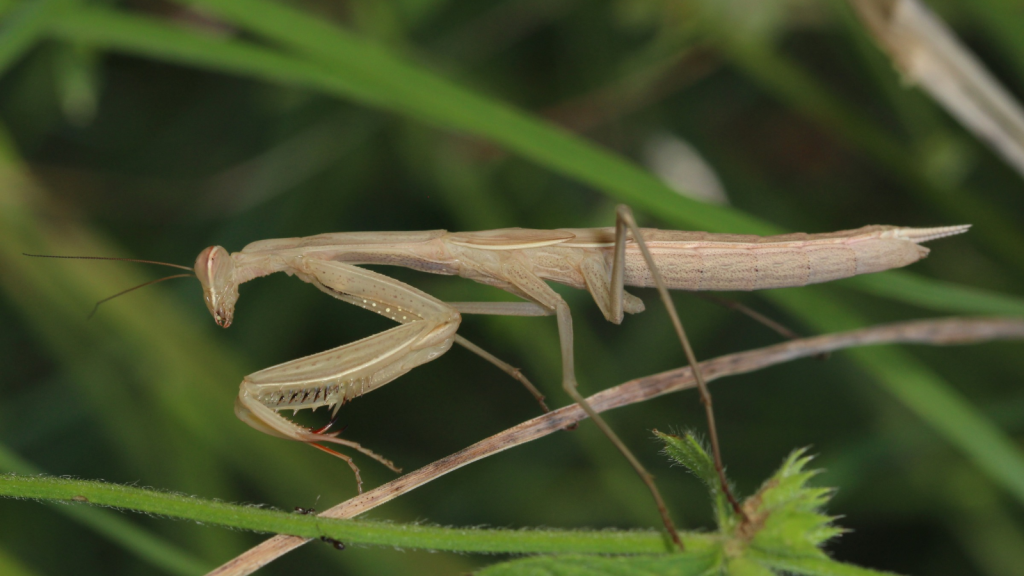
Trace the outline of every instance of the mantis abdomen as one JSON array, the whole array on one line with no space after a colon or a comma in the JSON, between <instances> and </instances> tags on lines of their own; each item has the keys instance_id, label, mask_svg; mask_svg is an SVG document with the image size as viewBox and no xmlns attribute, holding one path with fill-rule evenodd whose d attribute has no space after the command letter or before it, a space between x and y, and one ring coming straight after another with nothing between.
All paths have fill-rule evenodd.
<instances>
[{"instance_id":1,"label":"mantis abdomen","mask_svg":"<svg viewBox=\"0 0 1024 576\"><path fill-rule=\"evenodd\" d=\"M919 243L963 232L967 227L911 228L884 226L867 226L860 229L823 234L791 234L767 237L668 231L643 229L644 237L669 289L690 290L742 291L801 286L906 266L926 256L930 251ZM626 246L625 285L653 287L654 282L638 248L632 243ZM612 246L594 242L585 248L602 250L610 264L612 258ZM557 246L584 248L582 241L575 247L572 241ZM569 230L579 236L579 230Z\"/></svg>"}]
</instances>

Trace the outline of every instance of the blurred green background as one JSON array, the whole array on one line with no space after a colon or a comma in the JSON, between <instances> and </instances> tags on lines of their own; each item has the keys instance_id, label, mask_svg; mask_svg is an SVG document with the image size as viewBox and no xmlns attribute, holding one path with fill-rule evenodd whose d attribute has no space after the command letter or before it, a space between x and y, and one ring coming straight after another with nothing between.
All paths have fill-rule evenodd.
<instances>
[{"instance_id":1,"label":"blurred green background","mask_svg":"<svg viewBox=\"0 0 1024 576\"><path fill-rule=\"evenodd\" d=\"M177 280L111 301L86 322L94 301L164 272L135 264L30 260L20 252L128 256L190 265L201 249L215 243L236 251L253 240L340 231L611 226L616 202L630 202L645 226L737 232L830 231L876 223L921 226L973 223L970 234L933 243L934 254L905 273L764 294L730 295L805 334L954 312L1023 313L1024 205L1021 179L921 93L904 86L844 3L830 0L374 1L270 3L258 0L86 2L0 1L0 175L0 468L134 484L229 501L324 509L356 493L346 465L316 451L260 434L234 418L231 404L242 376L257 369L358 339L388 326L384 319L335 301L294 279L273 276L243 286L234 326L224 332L211 322L196 281ZM953 349L883 349L800 362L714 384L724 457L741 493L751 494L793 448L812 445L822 484L840 488L830 508L851 531L828 547L838 559L905 573L1010 575L1024 567L1024 400L1021 343L1004 343ZM574 432L557 434L457 471L367 515L375 519L459 526L658 527L648 493L620 455L588 422ZM0 574L189 574L212 568L266 538L209 526L74 507L5 500L0 505ZM513 379L459 348L342 409L346 435L411 470L536 415L538 407ZM638 290L649 310L617 327L606 322L587 294L558 287L575 311L577 370L585 394L684 362L653 291ZM698 397L690 392L609 413L606 417L657 477L681 528L711 527L710 505L699 483L658 455L650 429L704 428ZM342 552L315 542L264 569L266 574L456 574L499 558L354 547ZM563 405L555 324L551 318L466 317L459 333L525 371L556 406ZM1021 2L931 2L1013 93L1024 91L1024 37L1010 23L1024 14ZM675 298L701 359L776 342L769 330L721 307L679 293ZM465 280L390 269L386 272L447 301L508 299L507 295ZM729 205L712 207L668 190L723 190ZM387 469L357 456L369 487L394 478Z\"/></svg>"}]
</instances>

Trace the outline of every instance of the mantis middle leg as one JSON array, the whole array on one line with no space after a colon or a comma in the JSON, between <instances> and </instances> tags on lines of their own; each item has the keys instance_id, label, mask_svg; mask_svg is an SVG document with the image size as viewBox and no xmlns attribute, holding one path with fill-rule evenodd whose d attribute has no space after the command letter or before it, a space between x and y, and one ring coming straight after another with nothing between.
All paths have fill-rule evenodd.
<instances>
[{"instance_id":1,"label":"mantis middle leg","mask_svg":"<svg viewBox=\"0 0 1024 576\"><path fill-rule=\"evenodd\" d=\"M463 314L477 314L515 316L546 316L551 315L551 311L533 302L448 302L447 304ZM455 342L491 363L521 383L535 399L545 413L550 411L544 401L545 397L522 373L519 369L512 366L479 347L461 336L457 335Z\"/></svg>"}]
</instances>

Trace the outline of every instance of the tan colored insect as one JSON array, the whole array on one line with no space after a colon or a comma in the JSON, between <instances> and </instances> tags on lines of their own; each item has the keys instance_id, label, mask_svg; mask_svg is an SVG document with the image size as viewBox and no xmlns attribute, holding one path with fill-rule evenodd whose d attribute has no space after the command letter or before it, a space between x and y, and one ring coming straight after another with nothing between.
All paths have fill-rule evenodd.
<instances>
[{"instance_id":1,"label":"tan colored insect","mask_svg":"<svg viewBox=\"0 0 1024 576\"><path fill-rule=\"evenodd\" d=\"M552 281L589 291L606 318L617 325L626 313L642 312L643 302L623 290L624 285L660 288L691 366L697 364L665 290L752 290L806 285L905 266L924 257L930 251L918 244L967 231L967 225L920 229L888 226L868 226L855 230L821 234L789 234L771 237L638 229L628 208L620 205L615 228L536 230L515 228L454 234L441 230L413 232L333 233L308 237L257 241L232 255L219 245L204 249L193 268L203 287L206 304L218 325L228 327L232 321L240 284L278 271L293 275L334 297L386 316L399 326L340 347L261 370L244 378L234 407L237 416L252 427L270 435L304 442L344 459L354 471L360 487L359 471L351 458L321 445L327 443L349 446L398 471L391 462L357 444L327 433L329 426L313 431L284 418L279 411L329 407L336 416L340 406L393 380L417 366L441 356L456 342L474 351L523 382L545 409L542 395L518 371L456 334L462 314L556 315L561 345L563 387L618 447L649 486L672 538L682 546L651 476L576 389L571 315L567 304L545 281ZM407 284L363 268L362 264L395 265L438 274L457 275L502 289L523 298L525 302L443 302ZM743 514L724 482L709 393L697 374L708 416L713 451L725 491L737 512Z\"/></svg>"}]
</instances>

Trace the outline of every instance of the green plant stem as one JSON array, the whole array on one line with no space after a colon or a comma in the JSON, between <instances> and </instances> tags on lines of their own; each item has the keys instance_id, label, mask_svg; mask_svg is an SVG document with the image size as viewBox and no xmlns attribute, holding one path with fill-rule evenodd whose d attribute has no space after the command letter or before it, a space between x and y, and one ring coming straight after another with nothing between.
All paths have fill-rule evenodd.
<instances>
[{"instance_id":1,"label":"green plant stem","mask_svg":"<svg viewBox=\"0 0 1024 576\"><path fill-rule=\"evenodd\" d=\"M96 531L157 568L167 573L185 576L203 574L209 570L211 566L174 545L138 526L108 511L88 507L68 506L51 503L53 509ZM39 469L4 446L0 444L0 470L22 474L39 474ZM0 475L0 486L9 478L18 478L14 474Z\"/></svg>"},{"instance_id":2,"label":"green plant stem","mask_svg":"<svg viewBox=\"0 0 1024 576\"><path fill-rule=\"evenodd\" d=\"M545 530L461 529L407 524L329 519L314 516L225 503L147 489L99 482L42 476L25 476L10 474L0 476L0 496L100 505L262 532L288 534L308 538L329 537L348 543L361 543L425 549L470 552L540 553L660 553L670 550L662 534L648 531L567 531ZM697 550L710 547L715 539L707 535L689 534L685 537Z\"/></svg>"}]
</instances>

